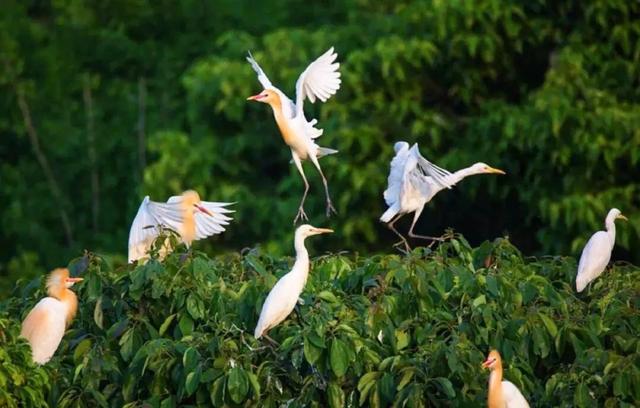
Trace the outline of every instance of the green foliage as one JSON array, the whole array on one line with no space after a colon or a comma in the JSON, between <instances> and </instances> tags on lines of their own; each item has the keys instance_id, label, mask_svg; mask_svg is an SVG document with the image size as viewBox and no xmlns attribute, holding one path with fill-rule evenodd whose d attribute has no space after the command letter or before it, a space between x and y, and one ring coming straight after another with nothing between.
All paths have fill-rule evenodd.
<instances>
[{"instance_id":1,"label":"green foliage","mask_svg":"<svg viewBox=\"0 0 640 408\"><path fill-rule=\"evenodd\" d=\"M418 229L434 235L451 226L475 243L505 233L526 252L576 254L594 230L601 228L607 209L617 206L631 219L619 229L618 256L639 263L640 225L638 162L640 158L640 43L639 2L621 0L508 2L497 0L462 1L412 0L385 2L358 0L315 5L297 0L262 2L239 1L127 2L54 1L49 3L7 0L0 15L0 193L2 225L0 275L13 275L12 260L49 270L86 247L123 258L127 232L141 198L148 193L158 201L187 188L196 188L205 199L237 201L236 221L224 235L200 246L220 250L264 244L271 253L286 254L290 224L303 188L267 107L244 100L261 89L244 56L249 48L275 83L293 97L295 79L310 60L335 44L343 78L341 91L326 104L307 105L307 116L317 118L325 131L319 143L341 152L321 160L340 216L329 221L338 226L336 244L318 243L335 250L352 249L370 253L387 247L393 236L376 221L384 209L382 196L394 140L419 141L425 155L441 166L454 170L480 160L507 170L507 177L478 177L438 196L426 209ZM18 96L22 94L62 197L56 200L44 170L36 158ZM307 211L315 224L325 223L322 186L314 168L306 167L312 186ZM67 212L69 231L64 230L60 211Z\"/></svg>"},{"instance_id":2,"label":"green foliage","mask_svg":"<svg viewBox=\"0 0 640 408\"><path fill-rule=\"evenodd\" d=\"M148 264L115 268L100 257L88 254L70 264L72 270L84 272L85 281L75 286L80 300L80 312L52 361L40 372L49 376L50 386L41 390L37 402L63 407L120 407L233 406L290 407L479 406L485 403L488 373L479 367L490 347L501 351L505 366L505 377L520 388L533 406L581 407L633 405L640 397L640 296L640 268L617 263L581 295L574 292L576 264L570 257L525 258L505 238L473 248L459 235L434 249L420 248L406 256L388 255L370 257L327 255L315 259L302 298L305 304L269 333L279 344L278 348L251 336L263 301L276 280L290 269L291 260L274 258L256 250L212 258L198 252L185 253L183 247L162 262L151 260ZM5 316L23 316L43 293L33 284L24 287L0 309ZM18 370L34 370L24 359L26 344L19 342L22 358ZM16 329L18 319L4 320L4 326ZM4 356L13 348L11 341L0 349Z\"/></svg>"}]
</instances>

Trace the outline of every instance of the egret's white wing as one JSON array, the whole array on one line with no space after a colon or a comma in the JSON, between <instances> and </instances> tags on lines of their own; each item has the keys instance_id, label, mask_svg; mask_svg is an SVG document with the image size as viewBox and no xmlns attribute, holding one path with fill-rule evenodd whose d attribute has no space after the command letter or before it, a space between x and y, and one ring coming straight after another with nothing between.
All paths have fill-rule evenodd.
<instances>
[{"instance_id":1,"label":"egret's white wing","mask_svg":"<svg viewBox=\"0 0 640 408\"><path fill-rule=\"evenodd\" d=\"M66 323L66 307L57 299L50 297L45 297L37 303L24 320L22 324L21 335L28 340L32 348L32 354L34 362L41 364L48 362L57 349L64 334Z\"/></svg>"},{"instance_id":2,"label":"egret's white wing","mask_svg":"<svg viewBox=\"0 0 640 408\"><path fill-rule=\"evenodd\" d=\"M598 231L591 237L584 248L580 258L576 280L576 288L579 293L592 281L598 277L605 269L610 259L613 245L607 232L603 231Z\"/></svg>"},{"instance_id":3,"label":"egret's white wing","mask_svg":"<svg viewBox=\"0 0 640 408\"><path fill-rule=\"evenodd\" d=\"M146 195L135 217L130 229L128 249L129 249L128 260L130 263L145 256L153 242L159 234L159 227L168 227L178 232L182 217L179 204L168 204L153 202Z\"/></svg>"},{"instance_id":4,"label":"egret's white wing","mask_svg":"<svg viewBox=\"0 0 640 408\"><path fill-rule=\"evenodd\" d=\"M434 182L442 188L451 188L454 184L450 178L451 174L450 172L432 163L421 155L417 143L411 148L411 154L416 157L417 165L416 169L424 175L432 178Z\"/></svg>"},{"instance_id":5,"label":"egret's white wing","mask_svg":"<svg viewBox=\"0 0 640 408\"><path fill-rule=\"evenodd\" d=\"M506 404L506 408L530 408L528 402L517 387L512 383L508 381L502 381L502 386L503 396Z\"/></svg>"},{"instance_id":6,"label":"egret's white wing","mask_svg":"<svg viewBox=\"0 0 640 408\"><path fill-rule=\"evenodd\" d=\"M390 172L388 178L388 187L383 193L385 201L389 207L400 201L400 195L405 174L405 166L407 161L409 149L409 144L405 142L398 142L395 146L396 154L390 164Z\"/></svg>"},{"instance_id":7,"label":"egret's white wing","mask_svg":"<svg viewBox=\"0 0 640 408\"><path fill-rule=\"evenodd\" d=\"M195 240L203 239L209 236L223 232L225 230L224 226L228 224L232 219L231 217L224 215L235 211L224 208L234 203L212 202L202 201L199 203L211 213L210 215L197 211L195 213L196 235Z\"/></svg>"},{"instance_id":8,"label":"egret's white wing","mask_svg":"<svg viewBox=\"0 0 640 408\"><path fill-rule=\"evenodd\" d=\"M332 47L309 65L300 76L296 83L296 115L303 113L303 103L305 98L309 99L311 103L315 102L316 98L324 102L332 96L340 87L341 82L339 68L340 64L334 62L337 56Z\"/></svg>"},{"instance_id":9,"label":"egret's white wing","mask_svg":"<svg viewBox=\"0 0 640 408\"><path fill-rule=\"evenodd\" d=\"M296 282L296 276L290 272L281 278L274 286L269 293L263 305L258 322L255 329L254 334L254 338L260 338L264 333L284 320L293 310L300 293L300 284Z\"/></svg>"},{"instance_id":10,"label":"egret's white wing","mask_svg":"<svg viewBox=\"0 0 640 408\"><path fill-rule=\"evenodd\" d=\"M257 62L256 62L250 52L248 52L248 56L246 58L248 62L249 62L256 73L259 81L262 85L264 89L273 88L273 85Z\"/></svg>"}]
</instances>

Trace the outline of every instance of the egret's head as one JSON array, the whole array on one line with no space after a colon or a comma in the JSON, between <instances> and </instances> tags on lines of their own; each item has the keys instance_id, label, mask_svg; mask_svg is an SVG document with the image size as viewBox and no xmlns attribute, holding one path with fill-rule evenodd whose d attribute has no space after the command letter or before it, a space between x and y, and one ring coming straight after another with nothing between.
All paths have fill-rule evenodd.
<instances>
[{"instance_id":1,"label":"egret's head","mask_svg":"<svg viewBox=\"0 0 640 408\"><path fill-rule=\"evenodd\" d=\"M471 168L474 174L499 174L503 175L506 174L504 171L496 168L494 168L486 164L486 163L479 162L474 164Z\"/></svg>"},{"instance_id":2,"label":"egret's head","mask_svg":"<svg viewBox=\"0 0 640 408\"><path fill-rule=\"evenodd\" d=\"M48 293L52 295L59 291L60 289L65 288L69 288L74 285L74 284L83 280L83 278L73 278L69 276L69 270L66 268L57 268L51 272L47 280L46 285Z\"/></svg>"},{"instance_id":3,"label":"egret's head","mask_svg":"<svg viewBox=\"0 0 640 408\"><path fill-rule=\"evenodd\" d=\"M609 212L607 216L608 219L616 220L617 219L621 219L627 221L628 219L627 217L622 214L620 210L616 208L612 208Z\"/></svg>"},{"instance_id":4,"label":"egret's head","mask_svg":"<svg viewBox=\"0 0 640 408\"><path fill-rule=\"evenodd\" d=\"M485 361L482 363L482 367L485 368L492 370L499 366L501 366L501 357L497 350L491 350Z\"/></svg>"},{"instance_id":5,"label":"egret's head","mask_svg":"<svg viewBox=\"0 0 640 408\"><path fill-rule=\"evenodd\" d=\"M251 100L269 104L272 104L277 102L280 100L277 92L272 89L265 89L259 94L248 97L247 100Z\"/></svg>"},{"instance_id":6,"label":"egret's head","mask_svg":"<svg viewBox=\"0 0 640 408\"><path fill-rule=\"evenodd\" d=\"M409 144L408 143L404 141L399 141L401 142L396 142L394 145L394 152L397 154L399 151L408 149L409 148Z\"/></svg>"},{"instance_id":7,"label":"egret's head","mask_svg":"<svg viewBox=\"0 0 640 408\"><path fill-rule=\"evenodd\" d=\"M193 208L193 211L199 211L208 215L212 215L205 207L201 205L201 201L199 195L196 191L192 190L188 190L182 193L182 202L184 210Z\"/></svg>"},{"instance_id":8,"label":"egret's head","mask_svg":"<svg viewBox=\"0 0 640 408\"><path fill-rule=\"evenodd\" d=\"M308 224L304 224L297 228L296 232L296 236L300 236L304 238L315 235L335 232L331 229L323 228L319 228L312 226Z\"/></svg>"}]
</instances>

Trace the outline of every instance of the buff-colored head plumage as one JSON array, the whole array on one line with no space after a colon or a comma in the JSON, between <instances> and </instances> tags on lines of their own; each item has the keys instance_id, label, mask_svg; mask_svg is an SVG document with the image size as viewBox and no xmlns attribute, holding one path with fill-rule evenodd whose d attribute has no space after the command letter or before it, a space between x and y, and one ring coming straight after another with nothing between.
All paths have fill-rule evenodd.
<instances>
[{"instance_id":1,"label":"buff-colored head plumage","mask_svg":"<svg viewBox=\"0 0 640 408\"><path fill-rule=\"evenodd\" d=\"M200 201L199 194L193 190L188 190L182 193L182 203L183 221L181 230L180 232L183 240L188 246L195 239L196 231L195 218L194 214Z\"/></svg>"}]
</instances>

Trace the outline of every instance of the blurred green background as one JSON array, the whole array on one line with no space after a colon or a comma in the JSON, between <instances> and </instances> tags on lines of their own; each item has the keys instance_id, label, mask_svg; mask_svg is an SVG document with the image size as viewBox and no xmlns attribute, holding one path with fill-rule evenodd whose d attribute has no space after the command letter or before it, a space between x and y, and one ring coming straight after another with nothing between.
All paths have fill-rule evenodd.
<instances>
[{"instance_id":1,"label":"blurred green background","mask_svg":"<svg viewBox=\"0 0 640 408\"><path fill-rule=\"evenodd\" d=\"M395 140L418 142L425 157L452 171L481 160L507 171L507 177L479 176L464 180L457 188L442 193L427 206L416 231L435 236L450 226L474 243L504 235L528 255L561 254L577 256L591 233L601 228L609 207L618 206L631 220L618 225L618 242L613 258L640 263L640 254L640 2L623 0L581 1L390 1L356 0L337 2L224 0L212 2L191 0L183 1L115 0L95 2L75 0L31 1L2 0L0 18L0 280L1 294L18 278L34 275L63 264L86 249L125 261L129 226L144 195L160 201L187 188L196 189L204 200L237 202L235 219L224 234L195 245L210 252L234 251L260 244L275 255L291 253L292 220L304 188L267 106L246 102L245 98L262 90L244 55L250 49L273 82L293 98L295 80L308 63L333 45L339 54L343 83L337 95L324 104L305 104L308 119L316 117L325 132L318 144L341 152L321 160L339 215L328 220L324 216L324 195L318 174L308 162L304 165L312 187L306 209L313 224L337 229L334 237L314 243L316 250L346 250L366 253L389 252L395 237L377 220L385 208L382 197ZM400 227L408 229L409 216Z\"/></svg>"}]
</instances>

